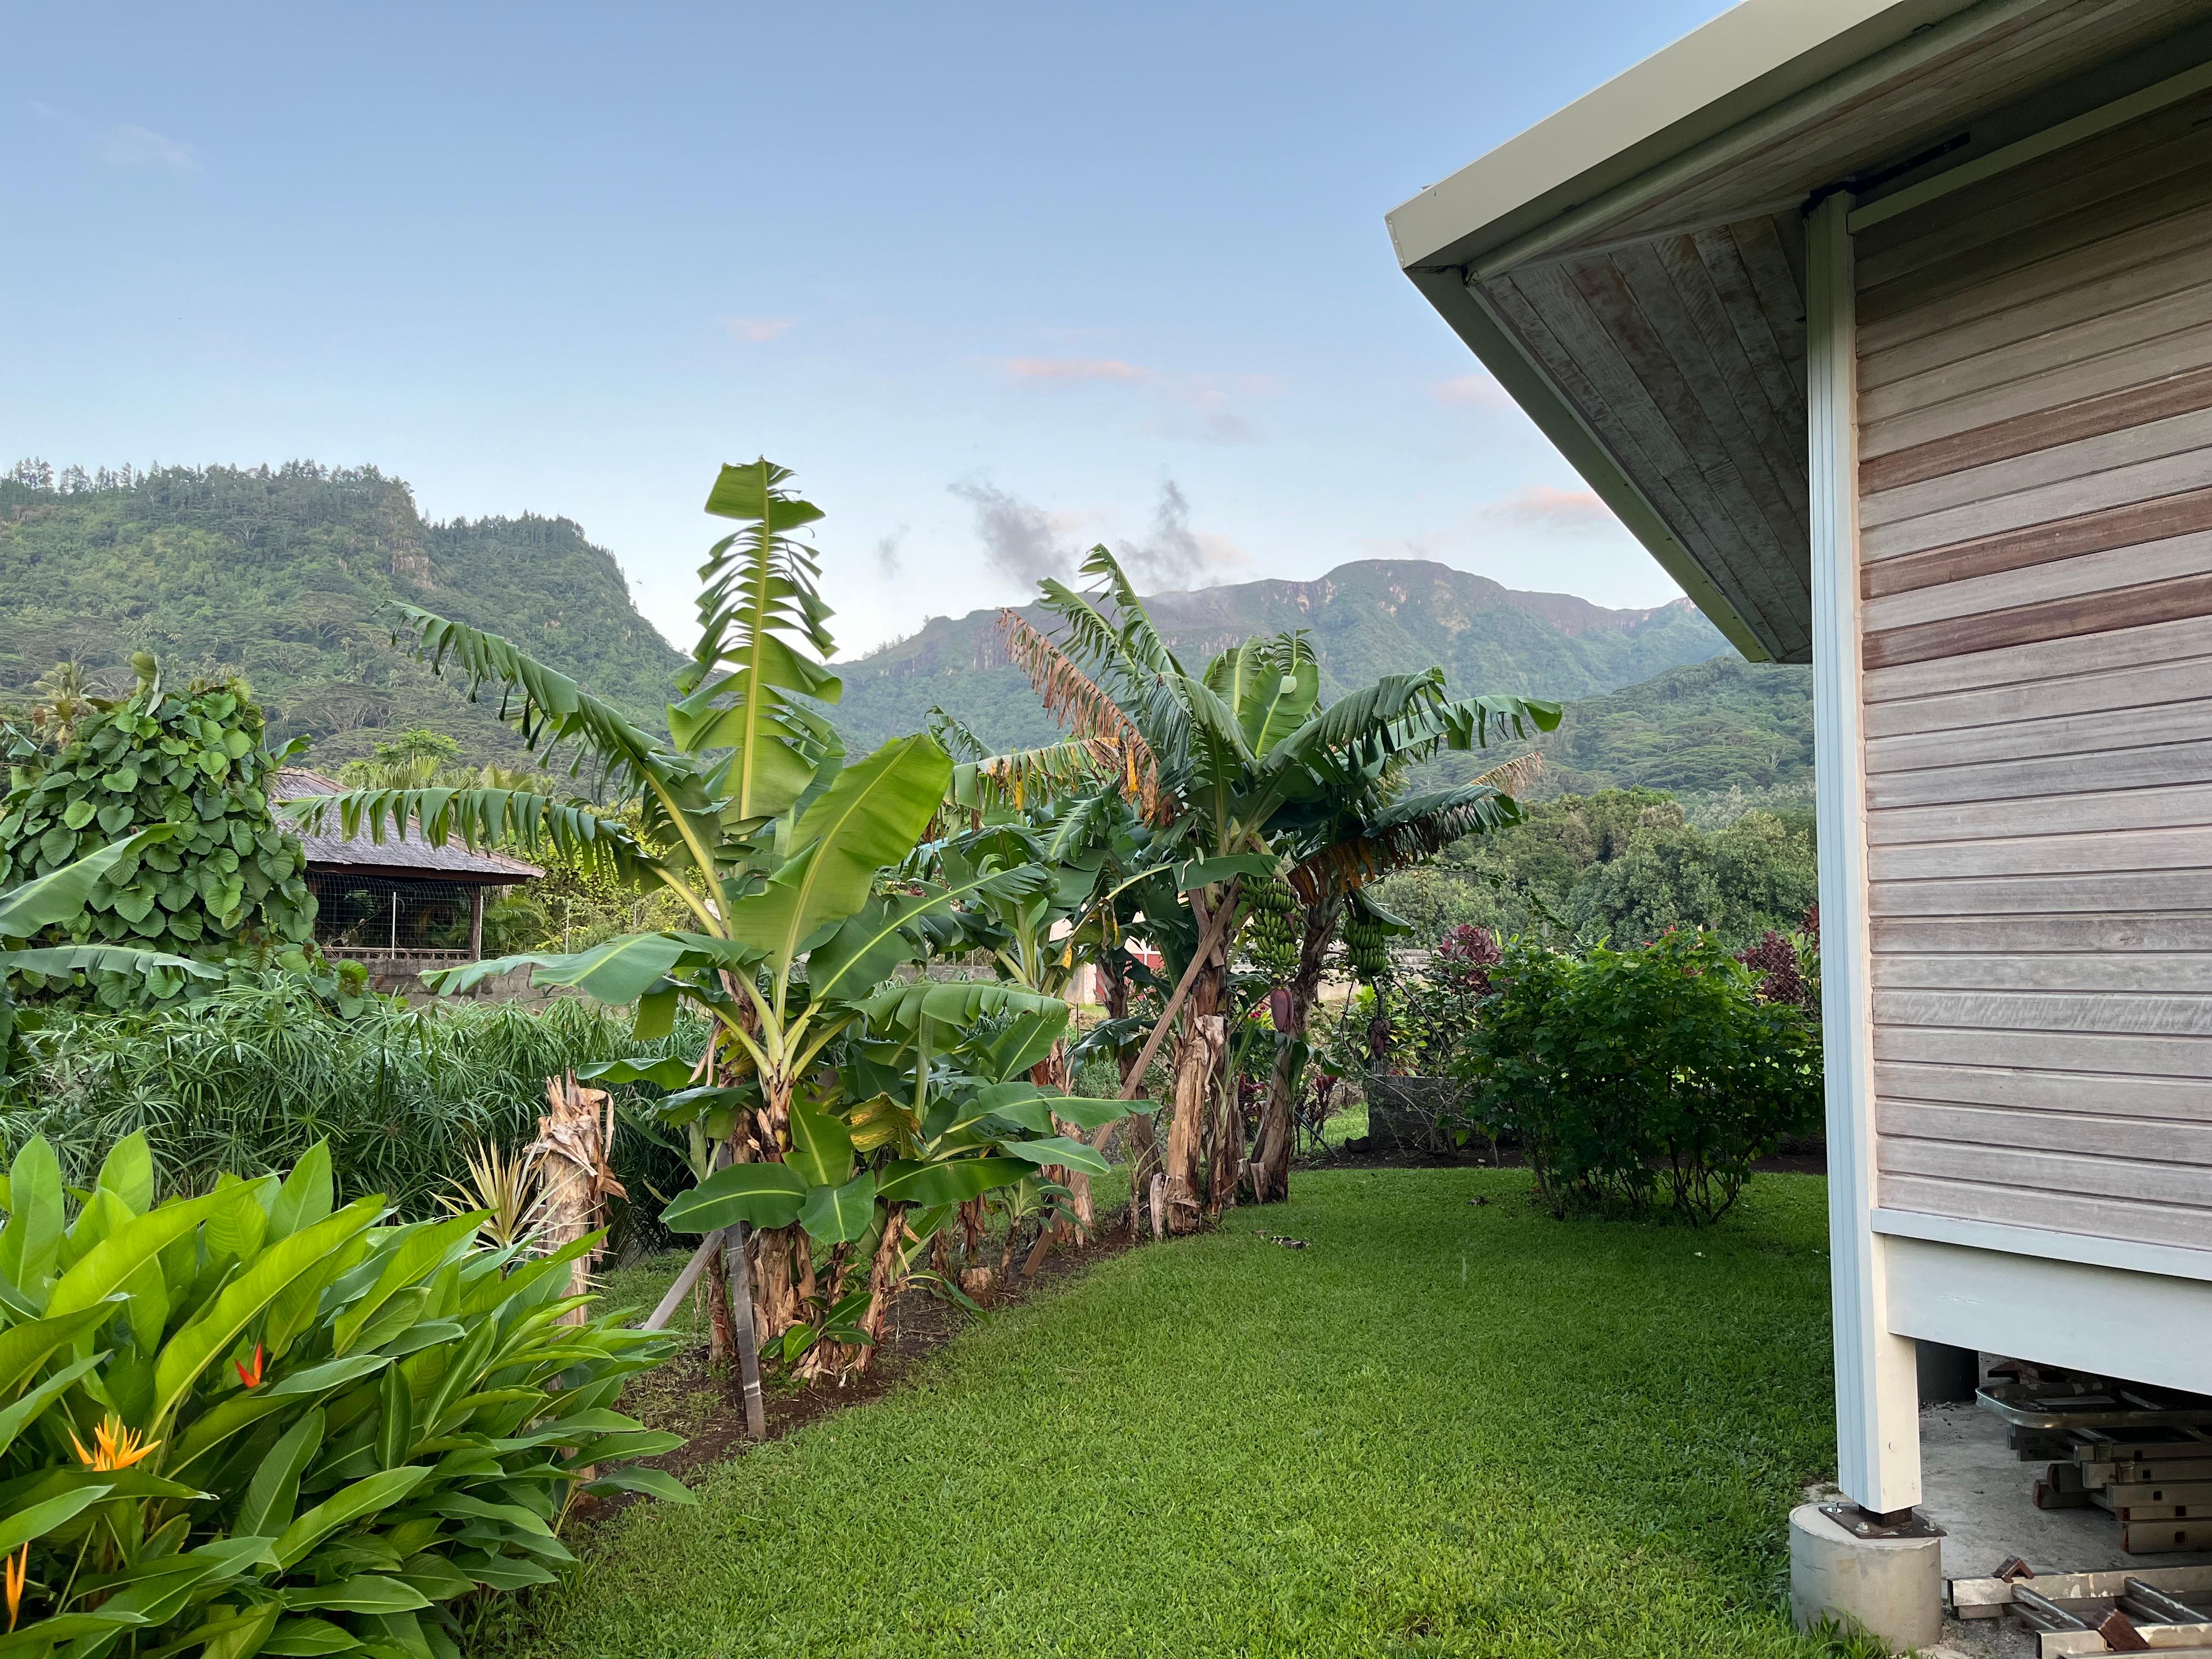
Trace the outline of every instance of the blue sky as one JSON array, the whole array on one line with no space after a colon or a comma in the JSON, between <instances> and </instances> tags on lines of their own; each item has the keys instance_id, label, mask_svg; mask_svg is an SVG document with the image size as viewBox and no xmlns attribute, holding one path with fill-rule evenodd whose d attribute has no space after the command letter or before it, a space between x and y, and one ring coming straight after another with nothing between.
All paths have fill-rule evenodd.
<instances>
[{"instance_id":1,"label":"blue sky","mask_svg":"<svg viewBox=\"0 0 2212 1659\"><path fill-rule=\"evenodd\" d=\"M1613 605L1656 605L1676 592L1395 271L1381 216L1389 207L1705 19L1715 0L1480 0L1456 5L1277 6L56 5L15 9L0 111L0 466L28 453L60 464L371 462L411 482L426 514L565 514L618 556L648 617L679 641L710 523L696 510L718 461L769 454L823 507L824 583L848 650L1029 592L1034 577L1097 539L1126 549L1151 587L1318 574L1348 558L1413 556Z\"/></svg>"}]
</instances>

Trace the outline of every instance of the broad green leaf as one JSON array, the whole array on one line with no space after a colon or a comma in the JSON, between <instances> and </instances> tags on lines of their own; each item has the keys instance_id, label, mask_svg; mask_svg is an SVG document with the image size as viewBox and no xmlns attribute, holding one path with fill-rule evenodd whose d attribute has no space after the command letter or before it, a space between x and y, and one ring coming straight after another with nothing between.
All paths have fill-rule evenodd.
<instances>
[{"instance_id":1,"label":"broad green leaf","mask_svg":"<svg viewBox=\"0 0 2212 1659\"><path fill-rule=\"evenodd\" d=\"M320 1407L310 1409L282 1437L254 1471L232 1529L239 1535L275 1537L293 1521L300 1480L322 1444L325 1417Z\"/></svg>"},{"instance_id":2,"label":"broad green leaf","mask_svg":"<svg viewBox=\"0 0 2212 1659\"><path fill-rule=\"evenodd\" d=\"M0 892L0 939L29 938L47 927L71 921L87 908L94 890L114 866L155 841L167 839L171 832L166 824L149 828L42 876Z\"/></svg>"},{"instance_id":3,"label":"broad green leaf","mask_svg":"<svg viewBox=\"0 0 2212 1659\"><path fill-rule=\"evenodd\" d=\"M696 1495L665 1470L641 1468L616 1469L584 1486L583 1492L594 1496L610 1496L623 1492L644 1492L670 1504L696 1504Z\"/></svg>"},{"instance_id":4,"label":"broad green leaf","mask_svg":"<svg viewBox=\"0 0 2212 1659\"><path fill-rule=\"evenodd\" d=\"M697 1063L672 1057L650 1061L621 1059L592 1062L576 1067L578 1079L611 1087L643 1083L667 1091L682 1090L693 1081Z\"/></svg>"},{"instance_id":5,"label":"broad green leaf","mask_svg":"<svg viewBox=\"0 0 2212 1659\"><path fill-rule=\"evenodd\" d=\"M678 988L673 984L664 984L658 988L647 991L637 999L632 1032L633 1040L642 1042L657 1041L667 1036L672 1032L680 995Z\"/></svg>"},{"instance_id":6,"label":"broad green leaf","mask_svg":"<svg viewBox=\"0 0 2212 1659\"><path fill-rule=\"evenodd\" d=\"M394 1505L413 1491L431 1472L423 1466L410 1466L379 1472L344 1486L326 1501L296 1518L280 1536L271 1553L281 1569L288 1570L304 1558L325 1537L368 1514Z\"/></svg>"},{"instance_id":7,"label":"broad green leaf","mask_svg":"<svg viewBox=\"0 0 2212 1659\"><path fill-rule=\"evenodd\" d=\"M808 1195L799 1212L798 1223L818 1243L828 1245L853 1242L865 1236L874 1220L876 1180L873 1173L866 1170L842 1186L817 1186Z\"/></svg>"},{"instance_id":8,"label":"broad green leaf","mask_svg":"<svg viewBox=\"0 0 2212 1659\"><path fill-rule=\"evenodd\" d=\"M33 1504L0 1519L0 1556L15 1553L25 1542L39 1538L61 1526L107 1495L112 1487L110 1484L88 1485Z\"/></svg>"},{"instance_id":9,"label":"broad green leaf","mask_svg":"<svg viewBox=\"0 0 2212 1659\"><path fill-rule=\"evenodd\" d=\"M195 1199L174 1201L145 1214L134 1216L94 1246L56 1284L49 1306L50 1316L58 1316L92 1306L115 1293L131 1276L159 1257L161 1252L215 1215L252 1201L250 1189L241 1185L223 1188Z\"/></svg>"},{"instance_id":10,"label":"broad green leaf","mask_svg":"<svg viewBox=\"0 0 2212 1659\"><path fill-rule=\"evenodd\" d=\"M301 1156L282 1183L270 1212L266 1243L272 1244L304 1228L322 1221L330 1214L334 1204L331 1157L327 1141L318 1141Z\"/></svg>"},{"instance_id":11,"label":"broad green leaf","mask_svg":"<svg viewBox=\"0 0 2212 1659\"><path fill-rule=\"evenodd\" d=\"M513 1557L482 1555L456 1559L455 1565L476 1582L495 1589L516 1590L532 1585L554 1582L558 1575L537 1562Z\"/></svg>"},{"instance_id":12,"label":"broad green leaf","mask_svg":"<svg viewBox=\"0 0 2212 1659\"><path fill-rule=\"evenodd\" d=\"M404 1462L415 1442L411 1395L407 1376L397 1364L384 1372L380 1389L381 1409L375 1446L379 1464L388 1470ZM435 1407L434 1402L430 1419L434 1422ZM449 1375L449 1380L460 1380Z\"/></svg>"},{"instance_id":13,"label":"broad green leaf","mask_svg":"<svg viewBox=\"0 0 2212 1659\"><path fill-rule=\"evenodd\" d=\"M227 1189L246 1194L246 1199L209 1218L206 1237L211 1255L233 1255L242 1263L251 1261L262 1247L270 1218L270 1209L281 1184L273 1174L252 1182L231 1182Z\"/></svg>"},{"instance_id":14,"label":"broad green leaf","mask_svg":"<svg viewBox=\"0 0 2212 1659\"><path fill-rule=\"evenodd\" d=\"M907 1202L926 1208L961 1202L1001 1187L1012 1185L1034 1174L1032 1167L1022 1159L982 1156L925 1164L902 1160L890 1164L878 1176L878 1196L884 1200Z\"/></svg>"},{"instance_id":15,"label":"broad green leaf","mask_svg":"<svg viewBox=\"0 0 2212 1659\"><path fill-rule=\"evenodd\" d=\"M705 1233L742 1220L757 1226L780 1227L793 1223L810 1186L784 1164L750 1163L729 1165L711 1174L705 1181L680 1195L663 1212L663 1224L674 1231Z\"/></svg>"},{"instance_id":16,"label":"broad green leaf","mask_svg":"<svg viewBox=\"0 0 2212 1659\"><path fill-rule=\"evenodd\" d=\"M379 1370L391 1363L390 1357L379 1352L355 1355L309 1367L268 1384L260 1392L266 1397L277 1398L325 1392Z\"/></svg>"},{"instance_id":17,"label":"broad green leaf","mask_svg":"<svg viewBox=\"0 0 2212 1659\"><path fill-rule=\"evenodd\" d=\"M1240 875L1265 878L1277 874L1280 861L1271 854L1243 854L1191 861L1176 868L1176 884L1179 890L1188 891L1221 883Z\"/></svg>"},{"instance_id":18,"label":"broad green leaf","mask_svg":"<svg viewBox=\"0 0 2212 1659\"><path fill-rule=\"evenodd\" d=\"M842 769L836 781L802 816L791 834L797 852L761 890L732 904L728 918L732 939L764 951L772 971L781 975L821 931L842 922L867 902L879 871L902 860L933 817L950 780L951 760L930 737L915 736L887 743L868 759Z\"/></svg>"},{"instance_id":19,"label":"broad green leaf","mask_svg":"<svg viewBox=\"0 0 2212 1659\"><path fill-rule=\"evenodd\" d=\"M1037 1165L1055 1164L1091 1174L1105 1174L1113 1167L1103 1156L1082 1141L1057 1136L1031 1140L1009 1140L1000 1143L1002 1152Z\"/></svg>"},{"instance_id":20,"label":"broad green leaf","mask_svg":"<svg viewBox=\"0 0 2212 1659\"><path fill-rule=\"evenodd\" d=\"M154 1191L154 1171L152 1156L146 1135L142 1129L117 1142L105 1159L98 1178L98 1186L115 1193L135 1213L144 1214L151 1206Z\"/></svg>"},{"instance_id":21,"label":"broad green leaf","mask_svg":"<svg viewBox=\"0 0 2212 1659\"><path fill-rule=\"evenodd\" d=\"M281 1618L270 1638L258 1651L276 1659L323 1659L328 1656L344 1656L366 1651L359 1639L336 1624L312 1617Z\"/></svg>"},{"instance_id":22,"label":"broad green leaf","mask_svg":"<svg viewBox=\"0 0 2212 1659\"><path fill-rule=\"evenodd\" d=\"M398 1291L428 1278L453 1251L465 1246L487 1212L474 1211L439 1222L421 1224L410 1229L386 1249L380 1273L368 1291L338 1316L332 1327L333 1348L340 1356L351 1347L374 1314Z\"/></svg>"},{"instance_id":23,"label":"broad green leaf","mask_svg":"<svg viewBox=\"0 0 2212 1659\"><path fill-rule=\"evenodd\" d=\"M371 1195L357 1200L324 1220L264 1249L260 1255L224 1289L208 1309L167 1340L156 1363L154 1422L163 1423L209 1364L230 1349L247 1324L295 1279L326 1261L346 1243L373 1224L384 1209L381 1196Z\"/></svg>"},{"instance_id":24,"label":"broad green leaf","mask_svg":"<svg viewBox=\"0 0 2212 1659\"><path fill-rule=\"evenodd\" d=\"M57 1349L93 1331L125 1308L125 1299L118 1295L93 1306L0 1329L0 1395L13 1395Z\"/></svg>"},{"instance_id":25,"label":"broad green leaf","mask_svg":"<svg viewBox=\"0 0 2212 1659\"><path fill-rule=\"evenodd\" d=\"M854 1153L850 1129L842 1120L814 1109L804 1101L794 1098L788 1112L793 1146L784 1162L809 1188L844 1183L851 1175Z\"/></svg>"},{"instance_id":26,"label":"broad green leaf","mask_svg":"<svg viewBox=\"0 0 2212 1659\"><path fill-rule=\"evenodd\" d=\"M262 1538L222 1539L164 1564L164 1571L130 1584L102 1605L103 1613L130 1612L141 1613L151 1623L160 1625L174 1618L207 1581L232 1579L264 1555L269 1541Z\"/></svg>"},{"instance_id":27,"label":"broad green leaf","mask_svg":"<svg viewBox=\"0 0 2212 1659\"><path fill-rule=\"evenodd\" d=\"M107 1357L103 1352L80 1359L46 1379L3 1411L0 1411L0 1455L4 1455L25 1426L44 1411L45 1407L79 1378L101 1363Z\"/></svg>"},{"instance_id":28,"label":"broad green leaf","mask_svg":"<svg viewBox=\"0 0 2212 1659\"><path fill-rule=\"evenodd\" d=\"M283 1596L285 1607L295 1610L323 1610L366 1613L387 1613L431 1607L432 1601L419 1590L398 1578L378 1574L363 1574L338 1583L285 1590Z\"/></svg>"},{"instance_id":29,"label":"broad green leaf","mask_svg":"<svg viewBox=\"0 0 2212 1659\"><path fill-rule=\"evenodd\" d=\"M10 1632L0 1634L0 1656L16 1654L46 1656L52 1652L54 1644L111 1635L118 1631L142 1626L149 1622L142 1613L105 1607L88 1613L72 1613L42 1620ZM107 1644L102 1642L88 1651L104 1651Z\"/></svg>"},{"instance_id":30,"label":"broad green leaf","mask_svg":"<svg viewBox=\"0 0 2212 1659\"><path fill-rule=\"evenodd\" d=\"M9 1171L10 1213L4 1228L0 1228L0 1273L36 1304L43 1306L46 1293L44 1279L52 1271L63 1235L64 1193L58 1158L43 1136L34 1135L18 1151Z\"/></svg>"}]
</instances>

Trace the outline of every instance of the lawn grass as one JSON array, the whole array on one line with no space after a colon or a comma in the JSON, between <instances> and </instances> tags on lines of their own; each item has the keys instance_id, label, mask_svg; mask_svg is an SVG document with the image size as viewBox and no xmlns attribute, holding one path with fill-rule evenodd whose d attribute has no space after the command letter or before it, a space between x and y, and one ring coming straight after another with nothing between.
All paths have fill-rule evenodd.
<instances>
[{"instance_id":1,"label":"lawn grass","mask_svg":"<svg viewBox=\"0 0 2212 1659\"><path fill-rule=\"evenodd\" d=\"M1822 1182L1813 1176L1761 1176L1720 1228L1557 1221L1531 1203L1524 1171L1449 1170L1299 1172L1291 1205L1230 1212L1219 1234L1121 1255L1055 1294L983 1319L902 1389L745 1455L701 1481L696 1508L640 1504L579 1541L583 1566L535 1598L496 1653L533 1656L1686 1656L1808 1653L1780 1610L1786 1512L1805 1480L1832 1467ZM1302 1251L1265 1242L1261 1231L1310 1240Z\"/></svg>"}]
</instances>

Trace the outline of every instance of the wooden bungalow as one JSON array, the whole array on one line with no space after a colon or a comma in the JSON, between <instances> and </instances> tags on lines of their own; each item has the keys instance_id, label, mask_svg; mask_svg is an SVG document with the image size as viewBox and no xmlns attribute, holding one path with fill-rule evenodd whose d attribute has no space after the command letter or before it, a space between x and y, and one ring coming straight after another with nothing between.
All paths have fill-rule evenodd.
<instances>
[{"instance_id":1,"label":"wooden bungalow","mask_svg":"<svg viewBox=\"0 0 2212 1659\"><path fill-rule=\"evenodd\" d=\"M481 959L486 896L543 875L538 866L496 853L471 851L455 843L436 848L419 837L345 837L331 822L318 833L302 836L308 885L318 901L315 937L327 955L367 962L378 982L407 981L426 969ZM277 775L276 798L285 799L339 793L345 787L325 775L287 767Z\"/></svg>"},{"instance_id":2,"label":"wooden bungalow","mask_svg":"<svg viewBox=\"0 0 2212 1659\"><path fill-rule=\"evenodd\" d=\"M1814 667L1840 1482L1878 1524L1921 1501L1915 1342L1948 1345L2176 1389L2212 1393L2212 0L1749 0L1391 212L1388 224L1405 273L1601 497L1747 657Z\"/></svg>"}]
</instances>

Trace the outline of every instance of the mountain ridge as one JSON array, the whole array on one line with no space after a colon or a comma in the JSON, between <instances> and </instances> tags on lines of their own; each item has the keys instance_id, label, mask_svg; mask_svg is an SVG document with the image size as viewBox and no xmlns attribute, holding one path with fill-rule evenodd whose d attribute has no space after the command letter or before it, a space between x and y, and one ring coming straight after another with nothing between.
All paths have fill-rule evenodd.
<instances>
[{"instance_id":1,"label":"mountain ridge","mask_svg":"<svg viewBox=\"0 0 2212 1659\"><path fill-rule=\"evenodd\" d=\"M1686 599L1643 609L1610 609L1573 595L1519 590L1430 560L1352 560L1308 581L1273 579L1145 597L1147 611L1193 672L1216 653L1251 636L1304 628L1322 661L1323 696L1332 697L1384 674L1443 665L1455 693L1508 692L1568 700L1617 689L1730 651L1725 639ZM930 617L918 633L835 665L846 686L836 719L851 747L860 750L900 730L919 729L932 706L942 706L997 746L1048 742L1056 730L1008 659L995 623L1002 606L953 617ZM1056 620L1039 605L1012 608L1048 632Z\"/></svg>"}]
</instances>

